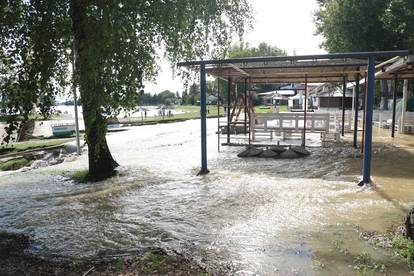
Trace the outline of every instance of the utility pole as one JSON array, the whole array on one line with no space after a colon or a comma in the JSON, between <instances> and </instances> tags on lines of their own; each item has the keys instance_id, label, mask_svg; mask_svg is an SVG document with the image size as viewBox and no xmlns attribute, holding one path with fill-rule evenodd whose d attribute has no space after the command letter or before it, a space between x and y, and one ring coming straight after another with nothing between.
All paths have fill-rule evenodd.
<instances>
[{"instance_id":1,"label":"utility pole","mask_svg":"<svg viewBox=\"0 0 414 276\"><path fill-rule=\"evenodd\" d=\"M75 63L76 59L76 52L75 47L73 47L72 66L72 91L74 99L75 120L75 122L76 140L77 150L77 155L81 155L80 142L79 128L78 111L77 95L76 90L77 86L76 85Z\"/></svg>"}]
</instances>

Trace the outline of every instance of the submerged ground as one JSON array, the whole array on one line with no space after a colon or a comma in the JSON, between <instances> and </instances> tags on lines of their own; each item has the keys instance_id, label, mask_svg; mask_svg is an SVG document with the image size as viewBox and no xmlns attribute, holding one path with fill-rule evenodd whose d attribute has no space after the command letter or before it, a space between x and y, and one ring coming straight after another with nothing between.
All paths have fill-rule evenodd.
<instances>
[{"instance_id":1,"label":"submerged ground","mask_svg":"<svg viewBox=\"0 0 414 276\"><path fill-rule=\"evenodd\" d=\"M414 201L413 139L408 137L397 141L404 147L389 146L389 139L379 138L374 150L373 171L376 187L358 188L356 181L360 174L360 157L348 147L314 148L309 158L287 160L241 159L235 156L242 149L225 147L217 153L216 120L208 120L209 175L196 177L200 161L199 120L164 125L133 127L127 131L109 134L108 141L116 160L122 165L118 176L103 182L78 184L64 176L87 167L86 155L56 166L24 172L0 173L0 230L28 234L33 237L34 244L31 250L37 254L78 258L139 252L154 247L182 254L204 266L209 272L247 275L256 273L267 274L331 275L340 271L344 275L355 273L355 260L368 256L373 263L384 267L386 272L392 274L408 273L408 268L388 251L376 248L359 237L362 231L385 231L393 225L401 223L407 211Z\"/></svg>"}]
</instances>

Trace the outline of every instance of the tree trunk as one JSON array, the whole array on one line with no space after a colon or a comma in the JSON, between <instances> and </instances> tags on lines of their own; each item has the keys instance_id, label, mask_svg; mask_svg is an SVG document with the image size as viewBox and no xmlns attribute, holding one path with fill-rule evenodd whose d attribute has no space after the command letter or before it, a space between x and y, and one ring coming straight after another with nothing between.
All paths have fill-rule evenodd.
<instances>
[{"instance_id":1,"label":"tree trunk","mask_svg":"<svg viewBox=\"0 0 414 276\"><path fill-rule=\"evenodd\" d=\"M85 125L86 139L88 147L89 173L90 177L95 180L103 179L114 175L114 170L118 165L111 155L106 139L106 120L99 112L99 108L92 106L90 111L89 108L91 107L84 103L82 106L84 111L83 113Z\"/></svg>"},{"instance_id":2,"label":"tree trunk","mask_svg":"<svg viewBox=\"0 0 414 276\"><path fill-rule=\"evenodd\" d=\"M104 103L102 102L104 89L101 83L100 75L101 69L95 57L90 56L96 52L93 48L94 42L89 40L86 29L88 25L86 10L87 1L83 0L71 0L71 10L72 24L74 39L74 47L76 55L75 64L76 75L79 83L80 95L82 100L83 116L85 125L86 141L88 148L89 170L89 175L92 180L100 180L113 175L118 165L111 155L106 139L106 120L101 113L101 108Z\"/></svg>"},{"instance_id":3,"label":"tree trunk","mask_svg":"<svg viewBox=\"0 0 414 276\"><path fill-rule=\"evenodd\" d=\"M388 100L390 95L390 91L388 83L390 81L385 80L381 80L381 95L380 110L388 110Z\"/></svg>"}]
</instances>

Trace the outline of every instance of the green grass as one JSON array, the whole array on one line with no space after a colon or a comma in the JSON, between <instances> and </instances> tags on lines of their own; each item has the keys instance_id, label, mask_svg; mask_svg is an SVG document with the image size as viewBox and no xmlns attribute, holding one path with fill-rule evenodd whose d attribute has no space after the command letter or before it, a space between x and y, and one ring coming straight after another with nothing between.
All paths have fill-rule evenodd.
<instances>
[{"instance_id":1,"label":"green grass","mask_svg":"<svg viewBox=\"0 0 414 276\"><path fill-rule=\"evenodd\" d=\"M61 116L60 115L56 114L51 115L50 117L46 119L42 116L39 114L29 114L29 120L39 121L50 120L57 120L61 118ZM7 122L7 120L12 116L10 115L1 115L0 118L0 122ZM23 121L24 119L22 116L18 116L14 119L17 121Z\"/></svg>"},{"instance_id":2,"label":"green grass","mask_svg":"<svg viewBox=\"0 0 414 276\"><path fill-rule=\"evenodd\" d=\"M113 266L114 265L115 270L120 271L124 270L125 268L125 264L123 260L122 259L118 259L114 262Z\"/></svg>"},{"instance_id":3,"label":"green grass","mask_svg":"<svg viewBox=\"0 0 414 276\"><path fill-rule=\"evenodd\" d=\"M414 269L414 241L402 235L397 235L393 238L392 243L392 245L395 252L398 256L399 256L406 262L410 269Z\"/></svg>"},{"instance_id":4,"label":"green grass","mask_svg":"<svg viewBox=\"0 0 414 276\"><path fill-rule=\"evenodd\" d=\"M22 158L18 158L14 159L1 163L0 164L0 170L5 171L13 170L17 170L23 167L28 166L32 163L32 160L30 160L26 158L20 157Z\"/></svg>"},{"instance_id":5,"label":"green grass","mask_svg":"<svg viewBox=\"0 0 414 276\"><path fill-rule=\"evenodd\" d=\"M146 259L147 263L147 272L152 272L152 271L160 269L161 266L166 257L162 255L157 252L151 252L147 255Z\"/></svg>"},{"instance_id":6,"label":"green grass","mask_svg":"<svg viewBox=\"0 0 414 276\"><path fill-rule=\"evenodd\" d=\"M64 139L54 139L36 140L14 143L6 145L0 146L0 155L15 152L19 152L28 150L39 149L52 146L60 145L70 141L74 141L74 138L68 138Z\"/></svg>"},{"instance_id":7,"label":"green grass","mask_svg":"<svg viewBox=\"0 0 414 276\"><path fill-rule=\"evenodd\" d=\"M178 121L193 119L200 119L200 106L195 105L193 106L185 105L183 106L178 106L175 108L186 112L181 114L176 114L171 117L164 116L164 118L159 116L155 117L148 117L144 120L144 124L157 123L171 122ZM269 113L275 110L273 106L255 106L254 109L256 113ZM209 118L213 117L217 117L217 105L208 105L207 108L208 111L207 116ZM226 116L225 112L223 107L220 107L220 116ZM279 111L283 112L287 111L287 107L283 105Z\"/></svg>"},{"instance_id":8,"label":"green grass","mask_svg":"<svg viewBox=\"0 0 414 276\"><path fill-rule=\"evenodd\" d=\"M166 116L162 117L161 116L153 117L148 117L144 120L144 124L159 123L165 123L169 122L182 121L192 119L199 119L200 117L199 106L179 106L175 109L185 111L185 113L177 114L176 114L171 117ZM207 117L216 117L217 115L217 106L211 106L211 105L207 107L209 111L207 115ZM224 116L224 109L220 107L220 116ZM140 122L139 118L134 118L133 122ZM128 121L125 121L121 120L121 123L128 123Z\"/></svg>"},{"instance_id":9,"label":"green grass","mask_svg":"<svg viewBox=\"0 0 414 276\"><path fill-rule=\"evenodd\" d=\"M353 261L354 265L354 269L358 272L358 275L373 275L377 273L385 273L386 269L385 265L381 263L376 263L372 258L368 252L362 252L362 253L356 256L355 257Z\"/></svg>"},{"instance_id":10,"label":"green grass","mask_svg":"<svg viewBox=\"0 0 414 276\"><path fill-rule=\"evenodd\" d=\"M254 109L255 113L270 113L275 111L275 110L274 106L255 106Z\"/></svg>"},{"instance_id":11,"label":"green grass","mask_svg":"<svg viewBox=\"0 0 414 276\"><path fill-rule=\"evenodd\" d=\"M149 264L152 268L153 269L157 268L160 264L163 259L163 257L156 253L152 252L150 252L148 256L148 260Z\"/></svg>"},{"instance_id":12,"label":"green grass","mask_svg":"<svg viewBox=\"0 0 414 276\"><path fill-rule=\"evenodd\" d=\"M82 171L77 171L73 173L70 174L69 177L76 182L81 183L87 182L89 179L89 171L87 170L80 170Z\"/></svg>"}]
</instances>

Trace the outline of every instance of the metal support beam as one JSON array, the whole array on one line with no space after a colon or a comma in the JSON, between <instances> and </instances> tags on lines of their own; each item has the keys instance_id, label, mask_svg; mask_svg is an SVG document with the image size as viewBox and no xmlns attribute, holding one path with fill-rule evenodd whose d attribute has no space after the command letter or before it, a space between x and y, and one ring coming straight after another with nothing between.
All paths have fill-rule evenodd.
<instances>
[{"instance_id":1,"label":"metal support beam","mask_svg":"<svg viewBox=\"0 0 414 276\"><path fill-rule=\"evenodd\" d=\"M251 143L251 138L252 124L254 123L252 119L254 111L254 107L252 102L251 93L252 83L251 79L249 79L248 86L248 93L249 99L248 103L249 107L249 135L248 140L249 146Z\"/></svg>"},{"instance_id":2,"label":"metal support beam","mask_svg":"<svg viewBox=\"0 0 414 276\"><path fill-rule=\"evenodd\" d=\"M356 90L355 85L352 89L352 103L351 107L352 105L351 112L352 110L351 114L354 114L355 112L355 98Z\"/></svg>"},{"instance_id":3,"label":"metal support beam","mask_svg":"<svg viewBox=\"0 0 414 276\"><path fill-rule=\"evenodd\" d=\"M402 107L400 120L399 133L404 135L405 131L406 113L408 98L408 80L404 79L403 90Z\"/></svg>"},{"instance_id":4,"label":"metal support beam","mask_svg":"<svg viewBox=\"0 0 414 276\"><path fill-rule=\"evenodd\" d=\"M342 120L341 131L341 135L344 136L345 130L345 106L346 88L346 78L344 75L343 80L342 97Z\"/></svg>"},{"instance_id":5,"label":"metal support beam","mask_svg":"<svg viewBox=\"0 0 414 276\"><path fill-rule=\"evenodd\" d=\"M247 98L247 77L244 82L244 132L246 135L247 131L247 101L248 103Z\"/></svg>"},{"instance_id":6,"label":"metal support beam","mask_svg":"<svg viewBox=\"0 0 414 276\"><path fill-rule=\"evenodd\" d=\"M209 171L207 168L207 141L206 118L206 73L205 66L203 63L200 67L200 104L201 126L201 169L198 175L201 175L209 173Z\"/></svg>"},{"instance_id":7,"label":"metal support beam","mask_svg":"<svg viewBox=\"0 0 414 276\"><path fill-rule=\"evenodd\" d=\"M355 77L356 77L355 93L354 104L354 129L353 144L354 148L357 148L357 142L358 126L358 122L359 114L358 116L359 103L360 85L360 76L358 72ZM359 72L359 67L358 70Z\"/></svg>"},{"instance_id":8,"label":"metal support beam","mask_svg":"<svg viewBox=\"0 0 414 276\"><path fill-rule=\"evenodd\" d=\"M305 147L306 145L306 132L307 114L307 88L308 86L307 75L305 75L305 91L304 108L304 123L302 137L302 147Z\"/></svg>"},{"instance_id":9,"label":"metal support beam","mask_svg":"<svg viewBox=\"0 0 414 276\"><path fill-rule=\"evenodd\" d=\"M80 139L79 126L78 110L77 91L76 79L75 75L76 67L76 47L73 47L72 60L72 90L74 101L75 122L75 124L76 142L77 150L77 155L81 155Z\"/></svg>"},{"instance_id":10,"label":"metal support beam","mask_svg":"<svg viewBox=\"0 0 414 276\"><path fill-rule=\"evenodd\" d=\"M362 120L363 118L362 127L361 144L361 153L365 152L364 151L364 147L365 129L365 122L366 122L365 118L367 97L367 75L365 75L364 81L365 87L365 91L363 99L362 108L363 106L363 113Z\"/></svg>"},{"instance_id":11,"label":"metal support beam","mask_svg":"<svg viewBox=\"0 0 414 276\"><path fill-rule=\"evenodd\" d=\"M77 94L76 90L76 86L73 84L72 83L73 89L74 104L75 114L75 125L76 139L77 151L77 155L81 155L80 136L79 127L78 108Z\"/></svg>"},{"instance_id":12,"label":"metal support beam","mask_svg":"<svg viewBox=\"0 0 414 276\"><path fill-rule=\"evenodd\" d=\"M363 166L363 176L362 181L358 184L362 186L362 185L370 183L371 179L371 169L372 147L372 129L373 107L374 100L375 80L375 64L374 57L370 56L368 61L367 92L366 101L365 124L364 151Z\"/></svg>"},{"instance_id":13,"label":"metal support beam","mask_svg":"<svg viewBox=\"0 0 414 276\"><path fill-rule=\"evenodd\" d=\"M220 79L218 78L216 78L217 86L217 129L218 127L217 133L217 137L218 141L217 142L218 152L220 152L220 133L221 129L220 124L220 98L221 100L220 93Z\"/></svg>"},{"instance_id":14,"label":"metal support beam","mask_svg":"<svg viewBox=\"0 0 414 276\"><path fill-rule=\"evenodd\" d=\"M396 73L394 81L393 96L392 118L391 131L391 137L394 138L395 136L395 130L396 112L396 106L397 92L398 76Z\"/></svg>"},{"instance_id":15,"label":"metal support beam","mask_svg":"<svg viewBox=\"0 0 414 276\"><path fill-rule=\"evenodd\" d=\"M370 57L382 57L407 56L410 52L407 50L394 50L392 51L384 51L364 52L342 53L325 54L317 55L288 56L281 56L259 57L238 58L217 60L204 60L194 61L180 62L176 64L179 66L190 66L204 64L214 65L223 64L238 64L250 62L265 62L288 61L319 60L332 59L349 59L353 58L360 59L364 59Z\"/></svg>"},{"instance_id":16,"label":"metal support beam","mask_svg":"<svg viewBox=\"0 0 414 276\"><path fill-rule=\"evenodd\" d=\"M227 144L230 144L230 129L231 111L230 112L231 104L230 106L231 99L231 78L228 78L228 82L227 97Z\"/></svg>"}]
</instances>

